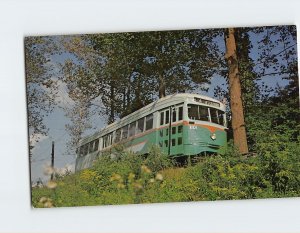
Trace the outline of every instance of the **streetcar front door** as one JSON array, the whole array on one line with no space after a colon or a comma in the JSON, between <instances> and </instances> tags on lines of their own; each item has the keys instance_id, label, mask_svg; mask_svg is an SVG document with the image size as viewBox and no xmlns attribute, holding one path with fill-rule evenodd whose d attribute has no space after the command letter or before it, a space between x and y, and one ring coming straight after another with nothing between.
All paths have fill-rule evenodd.
<instances>
[{"instance_id":1,"label":"streetcar front door","mask_svg":"<svg viewBox=\"0 0 300 233\"><path fill-rule=\"evenodd\" d=\"M162 150L162 152L168 155L179 155L183 153L183 127L182 123L183 117L183 106L179 105L181 106L173 106L166 109L160 111L160 117L159 140L159 145Z\"/></svg>"},{"instance_id":2,"label":"streetcar front door","mask_svg":"<svg viewBox=\"0 0 300 233\"><path fill-rule=\"evenodd\" d=\"M160 117L159 136L159 140L158 138L159 145L163 153L169 155L169 147L170 123L170 108L166 108L168 109L161 110L160 113Z\"/></svg>"},{"instance_id":3,"label":"streetcar front door","mask_svg":"<svg viewBox=\"0 0 300 233\"><path fill-rule=\"evenodd\" d=\"M181 104L180 106L176 106L171 108L171 112L170 119L171 122L169 132L170 132L169 143L169 154L174 156L183 154L183 107Z\"/></svg>"}]
</instances>

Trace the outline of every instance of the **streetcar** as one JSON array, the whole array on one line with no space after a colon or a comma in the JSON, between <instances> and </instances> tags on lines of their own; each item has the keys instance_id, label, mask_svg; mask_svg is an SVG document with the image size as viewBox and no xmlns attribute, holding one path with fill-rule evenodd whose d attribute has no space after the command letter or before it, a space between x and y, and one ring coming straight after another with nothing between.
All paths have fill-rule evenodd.
<instances>
[{"instance_id":1,"label":"streetcar","mask_svg":"<svg viewBox=\"0 0 300 233\"><path fill-rule=\"evenodd\" d=\"M170 157L196 156L213 153L223 154L226 148L227 142L227 135L226 131L227 127L225 110L226 106L221 102L217 100L203 95L183 93L178 93L161 98L150 104L107 126L94 134L81 139L76 150L77 155L75 169L77 171L90 167L95 159L105 153L113 153L114 149L117 145L122 145L124 150L133 152L146 156L154 145L160 148L163 153Z\"/></svg>"}]
</instances>

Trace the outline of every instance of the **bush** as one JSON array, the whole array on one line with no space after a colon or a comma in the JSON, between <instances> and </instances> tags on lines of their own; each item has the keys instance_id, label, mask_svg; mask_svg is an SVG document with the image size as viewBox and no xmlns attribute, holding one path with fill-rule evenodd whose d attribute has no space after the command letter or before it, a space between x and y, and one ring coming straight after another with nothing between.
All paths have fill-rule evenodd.
<instances>
[{"instance_id":1,"label":"bush","mask_svg":"<svg viewBox=\"0 0 300 233\"><path fill-rule=\"evenodd\" d=\"M191 201L210 200L224 200L258 198L283 197L296 196L300 195L300 150L297 142L275 144L264 141L257 146L263 148L257 156L248 158L242 156L229 144L226 154L207 157L192 166L180 167L175 167L167 157L154 147L146 158L139 155L121 150L112 159L110 155L104 155L99 158L90 169L86 169L74 174L59 178L51 189L46 187L32 189L32 201L34 207L70 206L147 203Z\"/></svg>"}]
</instances>

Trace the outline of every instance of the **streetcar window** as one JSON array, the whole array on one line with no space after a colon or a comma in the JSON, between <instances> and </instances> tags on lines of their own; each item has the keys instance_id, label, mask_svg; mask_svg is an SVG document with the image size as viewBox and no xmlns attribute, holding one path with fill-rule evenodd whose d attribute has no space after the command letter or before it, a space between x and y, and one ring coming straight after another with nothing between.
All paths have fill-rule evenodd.
<instances>
[{"instance_id":1,"label":"streetcar window","mask_svg":"<svg viewBox=\"0 0 300 233\"><path fill-rule=\"evenodd\" d=\"M176 127L172 127L172 134L176 134Z\"/></svg>"},{"instance_id":2,"label":"streetcar window","mask_svg":"<svg viewBox=\"0 0 300 233\"><path fill-rule=\"evenodd\" d=\"M136 122L132 122L131 124L130 122L129 129L129 137L136 135L135 134L136 126Z\"/></svg>"},{"instance_id":3,"label":"streetcar window","mask_svg":"<svg viewBox=\"0 0 300 233\"><path fill-rule=\"evenodd\" d=\"M88 154L88 144L86 144L84 145L83 154L84 156Z\"/></svg>"},{"instance_id":4,"label":"streetcar window","mask_svg":"<svg viewBox=\"0 0 300 233\"><path fill-rule=\"evenodd\" d=\"M169 114L169 110L167 110L165 116L165 124L168 124L169 122L169 117L170 119Z\"/></svg>"},{"instance_id":5,"label":"streetcar window","mask_svg":"<svg viewBox=\"0 0 300 233\"><path fill-rule=\"evenodd\" d=\"M120 141L121 137L121 128L120 128L116 130L115 137L115 141L116 143Z\"/></svg>"},{"instance_id":6,"label":"streetcar window","mask_svg":"<svg viewBox=\"0 0 300 233\"><path fill-rule=\"evenodd\" d=\"M123 127L122 130L122 139L126 139L128 136L128 125L127 125Z\"/></svg>"},{"instance_id":7,"label":"streetcar window","mask_svg":"<svg viewBox=\"0 0 300 233\"><path fill-rule=\"evenodd\" d=\"M89 143L89 153L92 153L94 148L93 149L94 143L94 141L93 141Z\"/></svg>"},{"instance_id":8,"label":"streetcar window","mask_svg":"<svg viewBox=\"0 0 300 233\"><path fill-rule=\"evenodd\" d=\"M181 125L179 126L178 127L178 133L182 133L183 129L183 126Z\"/></svg>"},{"instance_id":9,"label":"streetcar window","mask_svg":"<svg viewBox=\"0 0 300 233\"><path fill-rule=\"evenodd\" d=\"M226 114L222 111L219 110L217 111L218 115L219 123L220 125L224 125L224 114Z\"/></svg>"},{"instance_id":10,"label":"streetcar window","mask_svg":"<svg viewBox=\"0 0 300 233\"><path fill-rule=\"evenodd\" d=\"M103 137L103 148L110 146L112 143L112 133L108 134Z\"/></svg>"},{"instance_id":11,"label":"streetcar window","mask_svg":"<svg viewBox=\"0 0 300 233\"><path fill-rule=\"evenodd\" d=\"M161 112L160 115L160 125L163 125L164 123L164 112Z\"/></svg>"},{"instance_id":12,"label":"streetcar window","mask_svg":"<svg viewBox=\"0 0 300 233\"><path fill-rule=\"evenodd\" d=\"M161 140L159 143L160 148L161 147L163 147L163 142Z\"/></svg>"},{"instance_id":13,"label":"streetcar window","mask_svg":"<svg viewBox=\"0 0 300 233\"><path fill-rule=\"evenodd\" d=\"M169 128L167 128L166 131L166 136L170 135L169 134Z\"/></svg>"},{"instance_id":14,"label":"streetcar window","mask_svg":"<svg viewBox=\"0 0 300 233\"><path fill-rule=\"evenodd\" d=\"M168 147L168 140L165 140L164 143L165 143L165 147Z\"/></svg>"},{"instance_id":15,"label":"streetcar window","mask_svg":"<svg viewBox=\"0 0 300 233\"><path fill-rule=\"evenodd\" d=\"M84 152L84 146L81 146L79 151L79 155L82 156L83 156Z\"/></svg>"},{"instance_id":16,"label":"streetcar window","mask_svg":"<svg viewBox=\"0 0 300 233\"><path fill-rule=\"evenodd\" d=\"M178 120L179 121L183 119L183 107L179 107Z\"/></svg>"},{"instance_id":17,"label":"streetcar window","mask_svg":"<svg viewBox=\"0 0 300 233\"><path fill-rule=\"evenodd\" d=\"M182 137L178 137L178 145L181 145L182 143Z\"/></svg>"},{"instance_id":18,"label":"streetcar window","mask_svg":"<svg viewBox=\"0 0 300 233\"><path fill-rule=\"evenodd\" d=\"M172 146L175 146L176 144L176 140L174 139L172 139Z\"/></svg>"},{"instance_id":19,"label":"streetcar window","mask_svg":"<svg viewBox=\"0 0 300 233\"><path fill-rule=\"evenodd\" d=\"M153 127L153 114L149 114L151 115L146 116L146 130L152 129Z\"/></svg>"},{"instance_id":20,"label":"streetcar window","mask_svg":"<svg viewBox=\"0 0 300 233\"><path fill-rule=\"evenodd\" d=\"M172 122L176 122L176 111L177 113L176 109L173 109L172 116Z\"/></svg>"},{"instance_id":21,"label":"streetcar window","mask_svg":"<svg viewBox=\"0 0 300 233\"><path fill-rule=\"evenodd\" d=\"M209 121L209 115L208 108L204 106L195 105L191 104L189 104L188 107L188 117L193 120L196 120Z\"/></svg>"},{"instance_id":22,"label":"streetcar window","mask_svg":"<svg viewBox=\"0 0 300 233\"><path fill-rule=\"evenodd\" d=\"M137 134L143 132L144 130L144 118L142 118L138 120L137 127Z\"/></svg>"},{"instance_id":23,"label":"streetcar window","mask_svg":"<svg viewBox=\"0 0 300 233\"><path fill-rule=\"evenodd\" d=\"M112 134L111 132L108 136L108 146L112 145L112 141L113 137L112 139Z\"/></svg>"},{"instance_id":24,"label":"streetcar window","mask_svg":"<svg viewBox=\"0 0 300 233\"><path fill-rule=\"evenodd\" d=\"M94 151L97 151L99 146L99 139L96 139L95 142L94 147Z\"/></svg>"},{"instance_id":25,"label":"streetcar window","mask_svg":"<svg viewBox=\"0 0 300 233\"><path fill-rule=\"evenodd\" d=\"M103 148L107 147L107 135L103 137Z\"/></svg>"},{"instance_id":26,"label":"streetcar window","mask_svg":"<svg viewBox=\"0 0 300 233\"><path fill-rule=\"evenodd\" d=\"M200 120L205 121L209 121L209 117L208 108L204 106L199 106Z\"/></svg>"},{"instance_id":27,"label":"streetcar window","mask_svg":"<svg viewBox=\"0 0 300 233\"><path fill-rule=\"evenodd\" d=\"M164 129L160 130L159 135L160 133L160 137L163 137L163 130Z\"/></svg>"},{"instance_id":28,"label":"streetcar window","mask_svg":"<svg viewBox=\"0 0 300 233\"><path fill-rule=\"evenodd\" d=\"M198 107L197 105L188 105L188 115L189 119L195 120L199 120L199 116Z\"/></svg>"},{"instance_id":29,"label":"streetcar window","mask_svg":"<svg viewBox=\"0 0 300 233\"><path fill-rule=\"evenodd\" d=\"M218 112L217 114L218 110L216 109L210 108L211 121L214 123L219 124L219 123Z\"/></svg>"}]
</instances>

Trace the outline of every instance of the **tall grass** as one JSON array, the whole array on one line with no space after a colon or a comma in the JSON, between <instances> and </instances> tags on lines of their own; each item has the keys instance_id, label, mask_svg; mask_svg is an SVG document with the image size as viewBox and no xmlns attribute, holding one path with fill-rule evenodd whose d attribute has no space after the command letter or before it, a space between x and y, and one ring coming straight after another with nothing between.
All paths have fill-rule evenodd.
<instances>
[{"instance_id":1,"label":"tall grass","mask_svg":"<svg viewBox=\"0 0 300 233\"><path fill-rule=\"evenodd\" d=\"M84 206L95 205L130 204L211 200L225 200L257 198L285 197L300 196L300 151L297 143L290 143L282 150L275 150L271 148L267 148L254 157L246 158L238 154L231 146L224 156L219 155L208 157L195 164L177 168L170 159L160 152L157 148L153 148L146 158L133 153L119 151L112 160L109 155L102 155L90 169L86 169L75 174L68 174L64 177L58 176L51 187L32 188L32 203L34 207Z\"/></svg>"}]
</instances>

